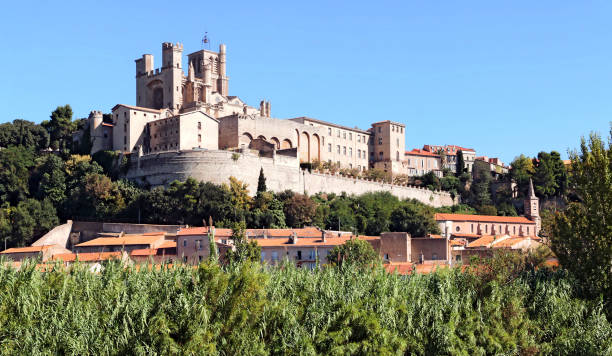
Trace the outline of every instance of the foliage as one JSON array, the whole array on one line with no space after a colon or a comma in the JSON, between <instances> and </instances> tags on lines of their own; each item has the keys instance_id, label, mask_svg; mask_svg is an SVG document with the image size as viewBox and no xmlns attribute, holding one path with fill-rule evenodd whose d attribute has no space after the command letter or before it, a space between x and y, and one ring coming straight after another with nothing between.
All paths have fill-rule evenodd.
<instances>
[{"instance_id":1,"label":"foliage","mask_svg":"<svg viewBox=\"0 0 612 356\"><path fill-rule=\"evenodd\" d=\"M551 236L551 245L561 264L575 276L586 296L596 298L602 296L606 302L611 316L612 314L612 156L612 129L607 147L599 135L591 134L588 141L582 138L580 152L572 152L571 186L581 201L570 203L565 211L556 214Z\"/></svg>"},{"instance_id":2,"label":"foliage","mask_svg":"<svg viewBox=\"0 0 612 356\"><path fill-rule=\"evenodd\" d=\"M62 150L65 149L69 149L72 145L72 138L71 134L76 130L77 125L72 119L73 113L70 105L66 105L62 106L59 106L51 113L49 121L44 121L40 124L49 132L51 144L51 147Z\"/></svg>"},{"instance_id":3,"label":"foliage","mask_svg":"<svg viewBox=\"0 0 612 356\"><path fill-rule=\"evenodd\" d=\"M465 165L464 156L462 150L458 150L457 153L456 172L457 177L458 176L465 172Z\"/></svg>"},{"instance_id":4,"label":"foliage","mask_svg":"<svg viewBox=\"0 0 612 356\"><path fill-rule=\"evenodd\" d=\"M529 181L533 176L535 170L531 159L522 154L515 158L511 163L510 176L512 180L516 183L521 196L527 196L528 194Z\"/></svg>"},{"instance_id":5,"label":"foliage","mask_svg":"<svg viewBox=\"0 0 612 356\"><path fill-rule=\"evenodd\" d=\"M258 264L246 263L225 269L214 263L205 262L196 269L179 265L156 268L126 268L116 263L107 263L99 274L90 273L85 266L78 266L67 272L58 267L44 273L37 271L35 264L26 264L19 271L3 265L0 270L0 349L3 354L38 354L43 350L50 354L191 354L228 355L273 354L442 355L476 355L495 354L608 355L611 351L612 327L597 303L581 300L573 291L573 280L562 271L554 272L543 270L509 274L502 271L483 280L474 272L442 271L426 275L401 276L387 273L382 269L322 268L311 271L286 265L281 268L261 268Z\"/></svg>"},{"instance_id":6,"label":"foliage","mask_svg":"<svg viewBox=\"0 0 612 356\"><path fill-rule=\"evenodd\" d=\"M371 169L369 169L362 173L362 176L367 179L377 181L391 182L392 178L391 173L383 171L383 170L375 168Z\"/></svg>"},{"instance_id":7,"label":"foliage","mask_svg":"<svg viewBox=\"0 0 612 356\"><path fill-rule=\"evenodd\" d=\"M370 268L379 262L380 258L370 243L365 240L356 239L352 239L341 245L338 245L331 249L328 256L328 263L341 267L358 268Z\"/></svg>"},{"instance_id":8,"label":"foliage","mask_svg":"<svg viewBox=\"0 0 612 356\"><path fill-rule=\"evenodd\" d=\"M248 241L245 233L246 225L244 221L231 224L232 234L231 238L235 247L235 249L228 250L225 256L227 263L231 265L243 263L248 261L255 262L259 261L261 254L261 249L255 240Z\"/></svg>"},{"instance_id":9,"label":"foliage","mask_svg":"<svg viewBox=\"0 0 612 356\"><path fill-rule=\"evenodd\" d=\"M21 146L17 146L0 150L0 201L9 203L14 206L19 202L24 200L29 194L28 183L29 175L29 171L34 165L34 157L32 152Z\"/></svg>"},{"instance_id":10,"label":"foliage","mask_svg":"<svg viewBox=\"0 0 612 356\"><path fill-rule=\"evenodd\" d=\"M564 165L558 152L554 151L550 153L542 152L538 153L537 159L533 159L534 173L533 177L534 183L534 187L536 194L542 197L562 196L567 191L567 173Z\"/></svg>"},{"instance_id":11,"label":"foliage","mask_svg":"<svg viewBox=\"0 0 612 356\"><path fill-rule=\"evenodd\" d=\"M6 148L13 146L21 146L31 151L38 151L47 148L50 140L48 132L41 126L29 121L17 119L10 123L6 123L0 124L0 147Z\"/></svg>"},{"instance_id":12,"label":"foliage","mask_svg":"<svg viewBox=\"0 0 612 356\"><path fill-rule=\"evenodd\" d=\"M402 232L407 232L414 237L424 237L430 234L438 234L440 231L438 226L434 219L434 213L433 208L426 206L415 201L409 201L394 210L391 215L391 231Z\"/></svg>"},{"instance_id":13,"label":"foliage","mask_svg":"<svg viewBox=\"0 0 612 356\"><path fill-rule=\"evenodd\" d=\"M266 183L266 179L264 175L263 168L264 167L260 168L260 171L258 179L257 193L259 193L267 191Z\"/></svg>"},{"instance_id":14,"label":"foliage","mask_svg":"<svg viewBox=\"0 0 612 356\"><path fill-rule=\"evenodd\" d=\"M315 216L317 205L311 198L306 195L289 192L288 191L287 196L283 201L284 205L284 213L286 218L286 222L289 227L303 227L312 224Z\"/></svg>"}]
</instances>

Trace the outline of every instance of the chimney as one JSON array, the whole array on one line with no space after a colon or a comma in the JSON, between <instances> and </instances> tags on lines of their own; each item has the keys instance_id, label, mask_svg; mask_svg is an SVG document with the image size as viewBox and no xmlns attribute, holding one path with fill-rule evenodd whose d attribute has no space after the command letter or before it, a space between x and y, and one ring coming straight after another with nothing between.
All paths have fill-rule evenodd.
<instances>
[{"instance_id":1,"label":"chimney","mask_svg":"<svg viewBox=\"0 0 612 356\"><path fill-rule=\"evenodd\" d=\"M298 240L298 237L296 233L294 231L293 234L291 238L291 243L293 244L297 244Z\"/></svg>"},{"instance_id":2,"label":"chimney","mask_svg":"<svg viewBox=\"0 0 612 356\"><path fill-rule=\"evenodd\" d=\"M265 113L265 103L262 99L262 101L260 101L260 116L264 117L266 116Z\"/></svg>"},{"instance_id":3,"label":"chimney","mask_svg":"<svg viewBox=\"0 0 612 356\"><path fill-rule=\"evenodd\" d=\"M268 238L267 229L264 229L263 234L263 238L266 239Z\"/></svg>"},{"instance_id":4,"label":"chimney","mask_svg":"<svg viewBox=\"0 0 612 356\"><path fill-rule=\"evenodd\" d=\"M326 243L326 235L325 230L321 230L321 238L323 243Z\"/></svg>"}]
</instances>

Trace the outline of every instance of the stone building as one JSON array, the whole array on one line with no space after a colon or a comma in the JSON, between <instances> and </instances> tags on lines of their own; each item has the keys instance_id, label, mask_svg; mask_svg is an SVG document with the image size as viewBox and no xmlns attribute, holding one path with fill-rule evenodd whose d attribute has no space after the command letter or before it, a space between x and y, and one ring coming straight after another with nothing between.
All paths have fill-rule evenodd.
<instances>
[{"instance_id":1,"label":"stone building","mask_svg":"<svg viewBox=\"0 0 612 356\"><path fill-rule=\"evenodd\" d=\"M443 168L451 170L452 172L456 172L456 167L459 151L463 155L465 170L467 173L472 172L476 154L474 150L470 148L467 148L455 145L425 145L423 148L424 151L435 153L444 156L443 163Z\"/></svg>"},{"instance_id":2,"label":"stone building","mask_svg":"<svg viewBox=\"0 0 612 356\"><path fill-rule=\"evenodd\" d=\"M103 125L100 112L93 112L89 119L92 135L96 139L92 148L92 153L102 150L113 150L128 153L146 154L197 149L222 150L243 148L249 149L254 139L260 139L272 144L279 150L295 148L300 162L326 162L361 171L390 161L389 170L401 169L405 147L405 125L388 120L373 123L369 129L351 128L312 118L304 117L285 119L273 118L271 114L271 102L261 101L258 108L248 106L239 97L229 95L229 77L227 73L227 50L225 44L221 44L218 52L204 49L188 54L187 76L182 62L183 44L164 42L162 46L161 68L155 68L153 54L145 54L136 61L136 106L119 104L112 109L113 123Z\"/></svg>"}]
</instances>

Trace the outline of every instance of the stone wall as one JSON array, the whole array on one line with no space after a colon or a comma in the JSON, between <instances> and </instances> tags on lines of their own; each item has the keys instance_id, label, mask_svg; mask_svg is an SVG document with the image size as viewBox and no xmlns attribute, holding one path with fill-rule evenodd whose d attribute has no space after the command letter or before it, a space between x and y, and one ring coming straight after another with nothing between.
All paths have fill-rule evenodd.
<instances>
[{"instance_id":1,"label":"stone wall","mask_svg":"<svg viewBox=\"0 0 612 356\"><path fill-rule=\"evenodd\" d=\"M260 168L263 168L268 189L277 192L290 190L301 193L314 194L320 192L339 194L343 192L358 195L369 192L387 191L401 199L413 198L435 207L453 205L455 202L447 192L435 192L422 188L394 185L385 183L315 172L301 171L296 157L275 154L272 158L261 157L250 150L241 153L219 150L210 151L183 151L146 155L139 158L133 158L125 177L136 182L153 186L166 185L175 180L185 181L189 177L218 184L228 183L229 176L233 176L247 184L251 195L255 195Z\"/></svg>"}]
</instances>

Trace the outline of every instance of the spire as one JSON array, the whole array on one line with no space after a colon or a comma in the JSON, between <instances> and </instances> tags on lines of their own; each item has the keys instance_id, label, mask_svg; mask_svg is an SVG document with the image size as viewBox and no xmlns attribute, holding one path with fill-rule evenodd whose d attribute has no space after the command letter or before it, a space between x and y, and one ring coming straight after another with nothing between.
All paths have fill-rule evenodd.
<instances>
[{"instance_id":1,"label":"spire","mask_svg":"<svg viewBox=\"0 0 612 356\"><path fill-rule=\"evenodd\" d=\"M189 62L188 75L188 81L190 82L194 82L195 77L193 63L192 61Z\"/></svg>"},{"instance_id":2,"label":"spire","mask_svg":"<svg viewBox=\"0 0 612 356\"><path fill-rule=\"evenodd\" d=\"M529 197L531 198L535 197L535 194L532 180L530 177L529 186Z\"/></svg>"}]
</instances>

